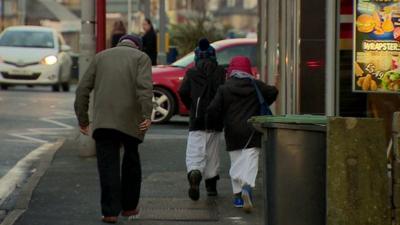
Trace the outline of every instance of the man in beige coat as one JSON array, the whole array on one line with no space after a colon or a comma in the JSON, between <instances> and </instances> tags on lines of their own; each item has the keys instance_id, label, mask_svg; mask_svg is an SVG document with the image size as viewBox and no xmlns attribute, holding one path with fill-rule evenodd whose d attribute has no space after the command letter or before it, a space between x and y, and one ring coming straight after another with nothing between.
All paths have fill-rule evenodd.
<instances>
[{"instance_id":1,"label":"man in beige coat","mask_svg":"<svg viewBox=\"0 0 400 225\"><path fill-rule=\"evenodd\" d=\"M145 133L151 125L152 99L151 61L148 56L140 51L141 41L139 37L132 35L124 35L116 47L100 52L96 56L81 80L76 91L75 110L79 123L80 129L83 134L88 135L90 123L88 113L90 94L93 90L94 98L92 130L96 145L98 165L101 187L101 195L102 221L109 223L116 223L119 214L129 217L138 215L139 211L138 206L141 184L141 168L138 150L138 145L143 141ZM122 144L125 150L121 172L119 150Z\"/></svg>"}]
</instances>

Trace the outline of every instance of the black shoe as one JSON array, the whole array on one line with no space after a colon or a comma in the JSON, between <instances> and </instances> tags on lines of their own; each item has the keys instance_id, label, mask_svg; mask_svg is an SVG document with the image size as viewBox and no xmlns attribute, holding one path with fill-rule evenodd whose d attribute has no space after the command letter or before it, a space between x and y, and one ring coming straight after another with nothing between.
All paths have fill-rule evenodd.
<instances>
[{"instance_id":1,"label":"black shoe","mask_svg":"<svg viewBox=\"0 0 400 225\"><path fill-rule=\"evenodd\" d=\"M218 195L217 188L217 180L219 180L219 175L216 176L212 178L208 179L205 180L205 184L207 192L207 195L210 196L216 196Z\"/></svg>"},{"instance_id":2,"label":"black shoe","mask_svg":"<svg viewBox=\"0 0 400 225\"><path fill-rule=\"evenodd\" d=\"M190 198L195 201L199 200L200 194L199 186L202 178L201 173L199 170L193 170L188 173L188 179L190 186L188 193Z\"/></svg>"}]
</instances>

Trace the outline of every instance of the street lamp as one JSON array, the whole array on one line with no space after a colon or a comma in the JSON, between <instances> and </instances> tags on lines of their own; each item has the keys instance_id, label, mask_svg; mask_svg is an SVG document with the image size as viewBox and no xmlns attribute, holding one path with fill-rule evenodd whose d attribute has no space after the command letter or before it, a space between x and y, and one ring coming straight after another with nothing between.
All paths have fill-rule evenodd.
<instances>
[{"instance_id":1,"label":"street lamp","mask_svg":"<svg viewBox=\"0 0 400 225\"><path fill-rule=\"evenodd\" d=\"M0 4L1 2L1 28L3 31L5 27L4 23L5 25L5 14L4 16L5 12L5 8L4 10L5 6L4 8L5 4L4 5L5 1L6 0L1 0Z\"/></svg>"},{"instance_id":2,"label":"street lamp","mask_svg":"<svg viewBox=\"0 0 400 225\"><path fill-rule=\"evenodd\" d=\"M25 25L26 21L26 0L19 0L18 2L19 6L18 4L19 12L19 22L21 25Z\"/></svg>"},{"instance_id":3,"label":"street lamp","mask_svg":"<svg viewBox=\"0 0 400 225\"><path fill-rule=\"evenodd\" d=\"M132 0L128 0L128 6L127 21L128 26L127 33L129 34L131 33L132 25Z\"/></svg>"},{"instance_id":4,"label":"street lamp","mask_svg":"<svg viewBox=\"0 0 400 225\"><path fill-rule=\"evenodd\" d=\"M165 7L165 0L159 0L159 38L159 51L158 56L160 64L165 64L166 62L165 42L166 26L167 21Z\"/></svg>"},{"instance_id":5,"label":"street lamp","mask_svg":"<svg viewBox=\"0 0 400 225\"><path fill-rule=\"evenodd\" d=\"M143 7L145 18L150 18L150 7L151 9L150 5L151 1L149 0L142 0L141 5L142 3Z\"/></svg>"},{"instance_id":6,"label":"street lamp","mask_svg":"<svg viewBox=\"0 0 400 225\"><path fill-rule=\"evenodd\" d=\"M106 36L105 38L106 32L106 1L104 0L96 0L96 47L96 51L99 52L105 49L106 41Z\"/></svg>"}]
</instances>

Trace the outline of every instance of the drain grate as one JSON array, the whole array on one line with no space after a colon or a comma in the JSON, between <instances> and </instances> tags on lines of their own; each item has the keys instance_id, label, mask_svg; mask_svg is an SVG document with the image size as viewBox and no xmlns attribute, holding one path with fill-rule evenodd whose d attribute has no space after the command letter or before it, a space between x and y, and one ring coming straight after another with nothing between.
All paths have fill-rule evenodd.
<instances>
[{"instance_id":1,"label":"drain grate","mask_svg":"<svg viewBox=\"0 0 400 225\"><path fill-rule=\"evenodd\" d=\"M194 202L188 199L173 199L167 198L155 199L145 198L141 199L140 208L141 208L140 219L143 220L153 220L176 221L218 221L219 217L219 214L216 206L216 202L212 200L207 200Z\"/></svg>"}]
</instances>

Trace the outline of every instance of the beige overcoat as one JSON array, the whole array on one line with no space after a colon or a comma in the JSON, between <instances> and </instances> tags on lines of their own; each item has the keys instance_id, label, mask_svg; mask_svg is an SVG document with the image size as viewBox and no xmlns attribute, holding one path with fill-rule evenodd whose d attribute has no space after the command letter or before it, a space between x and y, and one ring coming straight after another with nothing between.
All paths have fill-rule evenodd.
<instances>
[{"instance_id":1,"label":"beige overcoat","mask_svg":"<svg viewBox=\"0 0 400 225\"><path fill-rule=\"evenodd\" d=\"M152 85L151 62L149 58L146 54L135 48L135 46L129 42L121 42L117 47L106 50L97 54L84 75L80 81L76 91L76 97L74 105L75 111L80 125L85 126L90 124L88 112L90 95L93 90L94 98L92 127L93 131L100 128L105 128L114 129L139 139L143 140L144 134L139 131L139 124L145 119L150 119L152 110Z\"/></svg>"}]
</instances>

